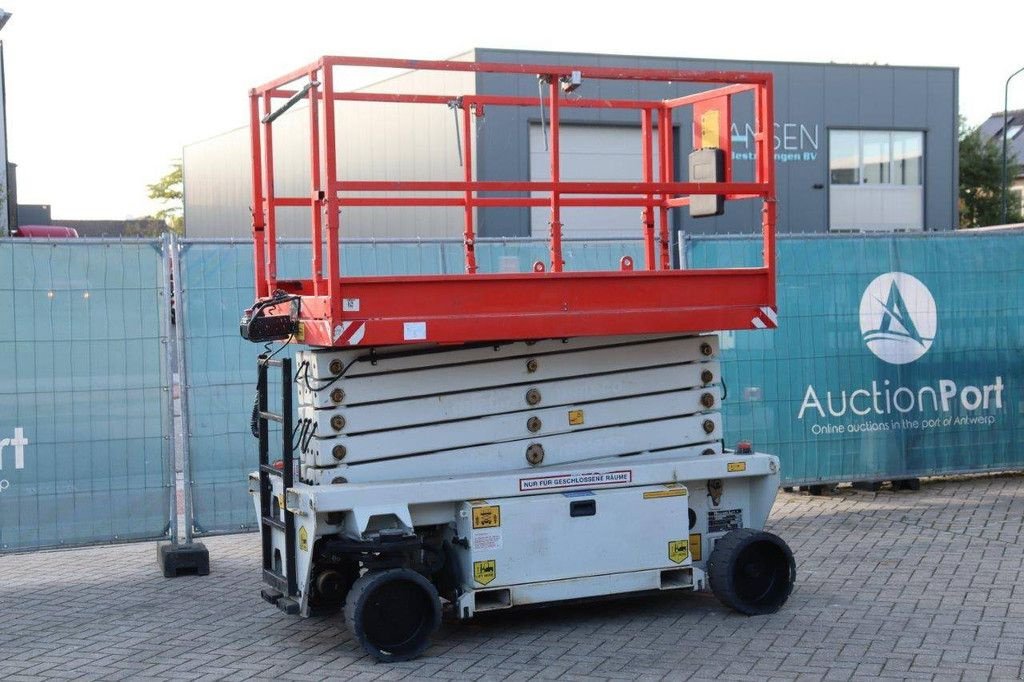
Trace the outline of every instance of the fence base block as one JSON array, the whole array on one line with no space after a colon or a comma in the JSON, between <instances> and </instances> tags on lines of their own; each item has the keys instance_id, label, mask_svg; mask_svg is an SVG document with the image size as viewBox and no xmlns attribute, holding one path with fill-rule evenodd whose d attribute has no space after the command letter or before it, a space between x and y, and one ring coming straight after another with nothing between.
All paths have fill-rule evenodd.
<instances>
[{"instance_id":1,"label":"fence base block","mask_svg":"<svg viewBox=\"0 0 1024 682\"><path fill-rule=\"evenodd\" d=\"M171 578L186 575L208 575L210 571L209 566L209 552L203 543L173 544L160 544L157 549L158 562L163 572L164 577Z\"/></svg>"}]
</instances>

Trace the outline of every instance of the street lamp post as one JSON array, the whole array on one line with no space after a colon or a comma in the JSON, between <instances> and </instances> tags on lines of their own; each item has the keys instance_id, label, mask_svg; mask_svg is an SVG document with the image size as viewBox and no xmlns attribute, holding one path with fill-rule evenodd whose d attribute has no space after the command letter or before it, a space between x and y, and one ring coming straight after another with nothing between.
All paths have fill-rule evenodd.
<instances>
[{"instance_id":1,"label":"street lamp post","mask_svg":"<svg viewBox=\"0 0 1024 682\"><path fill-rule=\"evenodd\" d=\"M1008 142L1007 137L1008 115L1008 90L1010 82L1014 77L1024 71L1024 66L1009 76L1005 84L1004 91L1004 106L1002 136L1002 185L1001 189L1002 195L1002 224L1006 224L1008 213L1008 198L1007 194L1008 182L1007 176L1008 172L1007 157Z\"/></svg>"},{"instance_id":2,"label":"street lamp post","mask_svg":"<svg viewBox=\"0 0 1024 682\"><path fill-rule=\"evenodd\" d=\"M3 56L3 44L0 40L0 236L9 236L12 222L16 225L16 205L11 200L9 189L8 166L7 131L6 110L6 91ZM0 31L12 16L10 12L0 9Z\"/></svg>"}]
</instances>

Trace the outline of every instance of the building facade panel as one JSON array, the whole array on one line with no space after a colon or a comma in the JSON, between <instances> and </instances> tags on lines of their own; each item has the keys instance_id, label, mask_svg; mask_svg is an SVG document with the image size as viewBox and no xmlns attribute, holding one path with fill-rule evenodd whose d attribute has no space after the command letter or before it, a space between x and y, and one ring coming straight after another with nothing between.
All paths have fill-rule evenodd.
<instances>
[{"instance_id":1,"label":"building facade panel","mask_svg":"<svg viewBox=\"0 0 1024 682\"><path fill-rule=\"evenodd\" d=\"M775 147L780 230L791 232L823 232L833 229L952 229L957 223L955 175L957 140L956 68L753 62L598 55L598 65L624 67L771 71L775 76ZM914 190L893 186L890 179L861 191L845 186L837 192L852 193L852 206L864 201L878 203L872 211L858 210L862 223L845 220L830 226L830 188L829 130L878 131L890 136L895 131L920 131L924 141L920 198L914 205ZM539 121L540 112L520 109L502 117L500 135L491 127L488 135L480 137L479 180L510 178L528 157L530 128ZM758 229L760 210L753 203L731 202L722 217L695 220L676 210L673 226L689 233L740 233ZM587 97L663 98L692 93L696 86L603 81L583 84ZM739 180L752 176L752 100L734 98L733 133L734 176ZM527 209L483 209L479 227L484 236L528 236L537 228ZM591 64L596 55L573 55L526 51L477 49L479 61ZM562 110L562 122L580 125L640 125L635 112ZM684 160L691 147L691 119L682 112L674 119L677 156ZM511 77L478 74L477 88L483 94L509 94ZM875 164L899 164L890 141L888 151L871 152ZM515 92L522 94L532 79L518 76ZM901 90L904 86L914 93L909 97ZM923 86L928 97L919 96Z\"/></svg>"}]
</instances>

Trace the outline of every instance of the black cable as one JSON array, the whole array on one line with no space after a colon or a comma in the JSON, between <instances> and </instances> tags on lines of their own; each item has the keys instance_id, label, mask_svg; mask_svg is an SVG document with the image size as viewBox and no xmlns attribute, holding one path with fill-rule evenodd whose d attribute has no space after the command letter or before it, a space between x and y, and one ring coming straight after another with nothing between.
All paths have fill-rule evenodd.
<instances>
[{"instance_id":1,"label":"black cable","mask_svg":"<svg viewBox=\"0 0 1024 682\"><path fill-rule=\"evenodd\" d=\"M312 420L308 420L312 423L312 427L309 431L306 437L304 442L301 442L301 452L304 454L308 453L309 445L315 434L317 429L317 423Z\"/></svg>"},{"instance_id":2,"label":"black cable","mask_svg":"<svg viewBox=\"0 0 1024 682\"><path fill-rule=\"evenodd\" d=\"M293 378L293 382L296 383L298 382L300 374L303 370L308 364L308 360L303 360L297 367L295 375Z\"/></svg>"},{"instance_id":3,"label":"black cable","mask_svg":"<svg viewBox=\"0 0 1024 682\"><path fill-rule=\"evenodd\" d=\"M309 369L309 364L307 360L301 364L299 369L303 371L303 381L308 390L315 392L321 391L329 387L345 376L347 372L356 362L369 360L372 356L368 354L353 359L337 374L327 379L319 380L325 382L315 387L310 384ZM298 371L296 375L296 380L298 380Z\"/></svg>"},{"instance_id":4,"label":"black cable","mask_svg":"<svg viewBox=\"0 0 1024 682\"><path fill-rule=\"evenodd\" d=\"M254 438L259 438L259 391L257 387L254 397L250 421L250 430ZM268 361L276 355L288 345L294 336L290 336L275 350L270 353L271 343L269 342L264 345L264 362Z\"/></svg>"},{"instance_id":5,"label":"black cable","mask_svg":"<svg viewBox=\"0 0 1024 682\"><path fill-rule=\"evenodd\" d=\"M313 424L315 430L315 424L312 419L300 419L294 426L292 436L292 452L295 452L301 445L303 443L310 425ZM295 436L298 432L298 440L296 441Z\"/></svg>"},{"instance_id":6,"label":"black cable","mask_svg":"<svg viewBox=\"0 0 1024 682\"><path fill-rule=\"evenodd\" d=\"M257 390L254 397L251 415L250 425L250 429L253 436L258 439L259 437L259 391Z\"/></svg>"},{"instance_id":7,"label":"black cable","mask_svg":"<svg viewBox=\"0 0 1024 682\"><path fill-rule=\"evenodd\" d=\"M295 335L290 335L287 339L282 342L278 349L271 353L266 357L266 361L268 361L282 351L293 339ZM270 343L266 343L265 350L269 350Z\"/></svg>"},{"instance_id":8,"label":"black cable","mask_svg":"<svg viewBox=\"0 0 1024 682\"><path fill-rule=\"evenodd\" d=\"M299 301L299 314L301 315L301 296L293 295L279 289L274 291L270 298L256 303L250 310L250 318L254 319L266 308L290 301ZM250 422L250 431L254 437L259 438L259 392L258 387L254 398ZM290 335L275 351L271 352L271 342L267 342L264 346L264 361L269 361L294 340L294 335ZM293 437L296 432L293 428Z\"/></svg>"}]
</instances>

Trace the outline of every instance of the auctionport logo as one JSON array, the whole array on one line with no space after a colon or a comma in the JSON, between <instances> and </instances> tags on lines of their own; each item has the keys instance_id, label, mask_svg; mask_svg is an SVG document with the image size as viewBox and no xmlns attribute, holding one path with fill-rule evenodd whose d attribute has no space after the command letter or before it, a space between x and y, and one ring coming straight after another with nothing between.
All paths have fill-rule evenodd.
<instances>
[{"instance_id":1,"label":"auctionport logo","mask_svg":"<svg viewBox=\"0 0 1024 682\"><path fill-rule=\"evenodd\" d=\"M996 423L998 414L1004 409L1003 392L1007 387L1001 374L995 374L991 380L975 384L952 378L925 378L912 386L901 385L888 379L867 377L860 385L818 387L808 384L796 416L798 420L810 419L810 433L815 436L850 433L907 431L966 426L990 426ZM874 278L861 297L859 312L860 332L865 345L877 357L888 364L901 365L913 362L926 354L936 338L937 324L936 302L928 288L917 278L903 272L889 272Z\"/></svg>"},{"instance_id":2,"label":"auctionport logo","mask_svg":"<svg viewBox=\"0 0 1024 682\"><path fill-rule=\"evenodd\" d=\"M865 290L861 299L859 313L862 337L869 350L881 360L894 365L903 365L917 360L929 350L936 336L937 318L935 301L927 287L917 278L903 272L889 272L874 279Z\"/></svg>"}]
</instances>

